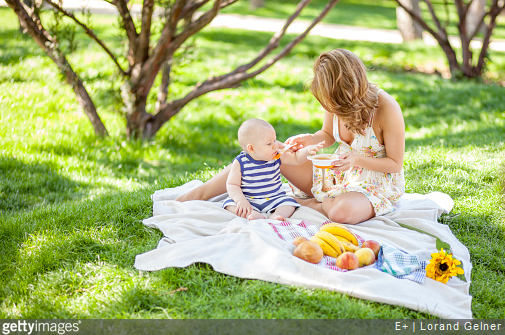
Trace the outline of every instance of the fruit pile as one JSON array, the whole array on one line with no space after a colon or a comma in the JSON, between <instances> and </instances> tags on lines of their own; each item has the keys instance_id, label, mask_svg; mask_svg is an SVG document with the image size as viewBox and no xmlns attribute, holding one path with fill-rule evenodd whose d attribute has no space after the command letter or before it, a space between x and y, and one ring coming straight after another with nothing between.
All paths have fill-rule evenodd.
<instances>
[{"instance_id":1,"label":"fruit pile","mask_svg":"<svg viewBox=\"0 0 505 335\"><path fill-rule=\"evenodd\" d=\"M373 264L376 260L381 247L379 243L373 240L364 241L361 246L355 234L350 231L346 226L338 223L329 223L322 226L318 232L308 240L306 237L296 237L293 242L296 247L293 254L298 257L312 263L319 263L324 255L330 256L336 258L336 266L342 269L352 270L361 267Z\"/></svg>"}]
</instances>

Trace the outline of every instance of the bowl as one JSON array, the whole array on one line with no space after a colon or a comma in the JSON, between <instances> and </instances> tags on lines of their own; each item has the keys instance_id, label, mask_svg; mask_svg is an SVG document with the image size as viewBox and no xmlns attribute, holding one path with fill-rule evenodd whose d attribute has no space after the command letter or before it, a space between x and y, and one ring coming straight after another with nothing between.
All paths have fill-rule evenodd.
<instances>
[{"instance_id":1,"label":"bowl","mask_svg":"<svg viewBox=\"0 0 505 335\"><path fill-rule=\"evenodd\" d=\"M333 154L315 154L317 155L312 155L307 157L308 159L312 161L313 165L318 168L330 168L334 166L333 162L339 160L339 155Z\"/></svg>"}]
</instances>

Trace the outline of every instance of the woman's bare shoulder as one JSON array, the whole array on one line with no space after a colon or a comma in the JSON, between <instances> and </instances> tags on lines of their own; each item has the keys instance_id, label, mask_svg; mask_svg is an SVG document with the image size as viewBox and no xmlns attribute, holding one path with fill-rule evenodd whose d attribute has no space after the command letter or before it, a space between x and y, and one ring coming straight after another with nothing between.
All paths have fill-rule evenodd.
<instances>
[{"instance_id":1,"label":"woman's bare shoulder","mask_svg":"<svg viewBox=\"0 0 505 335\"><path fill-rule=\"evenodd\" d=\"M394 97L393 97L388 93L384 91L381 91L378 101L377 117L382 126L385 122L390 123L392 122L396 124L403 123L403 117L400 105L399 104Z\"/></svg>"},{"instance_id":2,"label":"woman's bare shoulder","mask_svg":"<svg viewBox=\"0 0 505 335\"><path fill-rule=\"evenodd\" d=\"M381 90L379 95L378 102L378 107L380 110L385 109L391 109L396 110L401 112L401 109L396 99L390 95L390 94L383 90Z\"/></svg>"}]
</instances>

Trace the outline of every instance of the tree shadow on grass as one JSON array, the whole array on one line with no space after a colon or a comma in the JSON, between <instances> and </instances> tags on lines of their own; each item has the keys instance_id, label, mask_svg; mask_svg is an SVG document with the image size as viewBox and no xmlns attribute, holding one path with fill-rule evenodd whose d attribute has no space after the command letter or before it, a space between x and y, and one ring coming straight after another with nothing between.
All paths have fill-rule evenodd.
<instances>
[{"instance_id":1,"label":"tree shadow on grass","mask_svg":"<svg viewBox=\"0 0 505 335\"><path fill-rule=\"evenodd\" d=\"M501 146L505 137L505 130L503 126L497 125L490 125L486 127L480 127L479 129L467 131L435 134L416 139L408 138L406 140L406 149L412 149L418 147L448 147L452 148L475 147L486 147L491 148Z\"/></svg>"},{"instance_id":2,"label":"tree shadow on grass","mask_svg":"<svg viewBox=\"0 0 505 335\"><path fill-rule=\"evenodd\" d=\"M171 269L169 278L178 282L166 282L164 270L154 274L143 274L133 269L134 257L138 254L154 249L161 235L157 230L144 227L140 221L151 216L152 201L149 196L154 189L145 189L138 191L106 196L69 206L54 206L50 208L37 210L20 218L9 217L1 226L17 226L17 231L2 230L2 240L10 240L9 245L2 245L1 254L17 254L13 258L3 259L0 278L3 282L0 298L7 299L7 304L18 303L24 311L23 318L34 317L44 308L44 318L90 317L95 318L147 316L165 317L156 309L185 308L184 300L170 303L166 299L178 299L177 292L173 298L170 292L180 287L190 285L185 282L192 272L199 272L195 265L185 269ZM497 227L488 227L485 218L470 213L447 222L460 239L470 235L458 235L458 229L475 231L475 235L482 234L481 229L486 228L483 238L493 239L493 246L500 242L496 240ZM229 290L236 290L241 280L237 279L219 287L212 284L212 295L229 294ZM213 272L210 266L204 265L209 280L221 275ZM479 295L473 298L481 304L486 304L486 298ZM176 181L162 187L172 187L178 185ZM499 270L493 270L490 274L497 274ZM7 293L13 293L14 298L9 297ZM406 308L403 313L410 313ZM494 256L499 263L498 255Z\"/></svg>"},{"instance_id":3,"label":"tree shadow on grass","mask_svg":"<svg viewBox=\"0 0 505 335\"><path fill-rule=\"evenodd\" d=\"M62 176L53 167L48 164L35 163L29 164L12 157L0 157L0 213L8 211L19 211L32 208L43 203L48 204L53 204L66 201L75 197L75 195L86 191L89 187L84 183L76 182Z\"/></svg>"},{"instance_id":4,"label":"tree shadow on grass","mask_svg":"<svg viewBox=\"0 0 505 335\"><path fill-rule=\"evenodd\" d=\"M82 264L98 260L122 266L132 266L134 253L139 253L148 245L154 248L160 236L156 232L147 230L140 221L152 215L152 203L149 195L154 192L154 188L131 192L117 193L75 203L64 203L40 207L20 213L6 213L0 217L0 252L2 259L0 270L0 280L9 283L0 293L7 294L9 289L16 289L18 282L27 285L40 275L78 263ZM173 186L174 180L165 186Z\"/></svg>"},{"instance_id":5,"label":"tree shadow on grass","mask_svg":"<svg viewBox=\"0 0 505 335\"><path fill-rule=\"evenodd\" d=\"M30 35L21 33L19 29L7 29L3 28L1 33L2 39L2 51L0 54L0 64L7 66L12 65L27 57L37 57L45 54L39 46L35 43ZM9 8L4 8L0 7L0 12L13 11Z\"/></svg>"}]
</instances>

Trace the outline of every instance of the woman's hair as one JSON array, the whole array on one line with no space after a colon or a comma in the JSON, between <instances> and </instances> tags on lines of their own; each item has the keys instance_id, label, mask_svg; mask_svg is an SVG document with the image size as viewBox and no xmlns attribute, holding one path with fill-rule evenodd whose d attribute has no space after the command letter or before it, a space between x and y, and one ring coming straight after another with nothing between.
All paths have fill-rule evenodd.
<instances>
[{"instance_id":1,"label":"woman's hair","mask_svg":"<svg viewBox=\"0 0 505 335\"><path fill-rule=\"evenodd\" d=\"M348 50L340 49L336 49L329 52L321 54L316 61L313 68L314 76L310 85L310 90L326 111L336 115L345 125L348 130L355 133L364 134L364 130L369 123L374 111L378 104L377 88L369 83L366 74L366 69L362 61L354 54Z\"/></svg>"}]
</instances>

